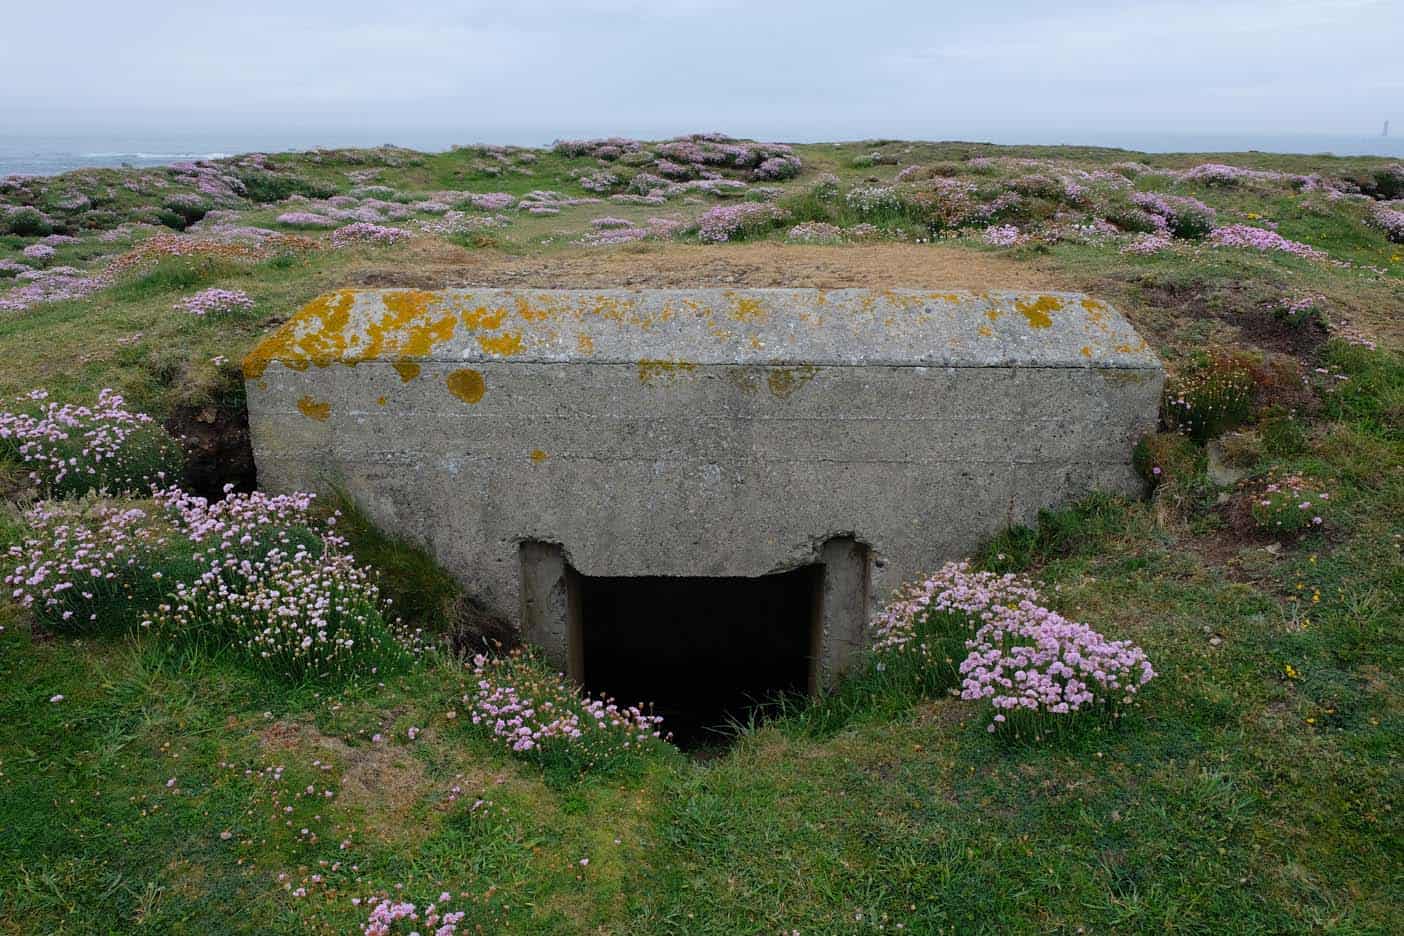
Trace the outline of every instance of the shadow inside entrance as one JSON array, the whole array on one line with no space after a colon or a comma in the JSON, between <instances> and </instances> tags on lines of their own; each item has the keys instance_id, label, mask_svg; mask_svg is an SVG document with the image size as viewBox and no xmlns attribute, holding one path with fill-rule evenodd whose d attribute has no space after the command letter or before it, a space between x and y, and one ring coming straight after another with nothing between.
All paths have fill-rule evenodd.
<instances>
[{"instance_id":1,"label":"shadow inside entrance","mask_svg":"<svg viewBox=\"0 0 1404 936\"><path fill-rule=\"evenodd\" d=\"M590 693L607 695L624 704L651 702L678 746L686 751L725 742L729 720L745 722L759 704L783 693L804 693L812 686L822 568L816 565L784 573L753 578L657 577L579 577L579 586L584 685Z\"/></svg>"}]
</instances>

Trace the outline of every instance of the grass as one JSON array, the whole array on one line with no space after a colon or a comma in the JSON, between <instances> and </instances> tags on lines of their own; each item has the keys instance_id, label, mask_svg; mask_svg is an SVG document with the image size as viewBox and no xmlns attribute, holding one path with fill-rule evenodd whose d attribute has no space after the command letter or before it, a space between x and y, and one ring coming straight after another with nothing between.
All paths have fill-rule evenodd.
<instances>
[{"instance_id":1,"label":"grass","mask_svg":"<svg viewBox=\"0 0 1404 936\"><path fill-rule=\"evenodd\" d=\"M0 601L0 933L354 932L366 915L350 898L388 891L422 904L449 890L469 932L579 933L1392 932L1399 917L1401 698L1401 449L1400 266L1391 247L1342 207L1326 212L1253 190L1160 186L1209 201L1229 223L1257 213L1288 236L1388 274L1202 246L1145 258L1118 253L1116 245L1058 243L1010 256L1118 304L1173 369L1211 347L1239 348L1313 376L1317 367L1347 377L1323 395L1266 391L1238 435L1248 486L1272 470L1311 472L1338 493L1329 526L1299 537L1273 537L1240 523L1241 489L1215 487L1198 448L1148 502L1094 495L997 535L974 558L985 569L1029 573L1052 608L1145 647L1159 674L1120 723L1093 721L1049 744L989 735L979 706L915 689L909 674L865 668L823 700L783 699L770 719L741 727L731 748L694 761L668 749L600 771L539 768L464 724L472 671L448 654L376 679L324 685L268 679L232 657L113 632L77 637L42 634L14 606ZM325 289L433 261L442 245L418 243L381 250L311 251L254 262L162 261L89 298L0 315L0 397L43 385L61 399L90 399L105 385L159 416L182 406L241 406L232 363L275 321ZM1063 160L1093 169L1128 159L1183 169L1208 156L1130 154L1119 150L872 142L800 148L807 172L784 187L795 218L834 219L835 202L805 200L815 172L834 171L845 188L911 165L994 155ZM396 157L380 177L398 190L582 191L572 176L588 164L548 153L500 174L481 149ZM384 535L344 501L341 530L410 622L442 627L461 591L417 546ZM471 249L547 255L578 236L597 212L643 218L658 208L611 205L555 218L524 218ZM1322 293L1330 310L1382 341L1382 351L1286 329L1267 310L1280 296ZM205 286L244 289L257 303L251 315L201 320L171 311L176 299ZM1378 161L1254 154L1242 163L1294 172L1370 173ZM364 164L277 154L269 162L338 192L351 188L343 170ZM18 505L0 504L0 551L24 535ZM139 206L118 172L101 171L116 211ZM92 259L100 249L87 237L55 262ZM877 151L892 160L856 167L855 158ZM0 236L0 253L18 252L24 240Z\"/></svg>"}]
</instances>

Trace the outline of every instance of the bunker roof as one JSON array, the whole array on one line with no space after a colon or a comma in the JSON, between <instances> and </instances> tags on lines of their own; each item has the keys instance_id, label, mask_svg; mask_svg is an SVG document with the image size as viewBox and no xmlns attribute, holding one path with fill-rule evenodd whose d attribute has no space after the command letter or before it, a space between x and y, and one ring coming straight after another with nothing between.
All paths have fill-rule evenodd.
<instances>
[{"instance_id":1,"label":"bunker roof","mask_svg":"<svg viewBox=\"0 0 1404 936\"><path fill-rule=\"evenodd\" d=\"M1078 294L1049 292L834 289L697 289L557 289L343 290L319 296L259 344L244 361L245 375L257 378L272 361L293 368L367 362L668 363L695 365L772 365L1126 368L1158 368L1158 359L1121 315L1107 303Z\"/></svg>"}]
</instances>

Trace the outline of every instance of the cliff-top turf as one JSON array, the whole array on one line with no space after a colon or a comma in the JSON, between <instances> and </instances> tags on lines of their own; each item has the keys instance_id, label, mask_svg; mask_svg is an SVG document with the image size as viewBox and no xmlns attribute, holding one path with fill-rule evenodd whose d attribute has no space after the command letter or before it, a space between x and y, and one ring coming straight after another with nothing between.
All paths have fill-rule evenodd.
<instances>
[{"instance_id":1,"label":"cliff-top turf","mask_svg":"<svg viewBox=\"0 0 1404 936\"><path fill-rule=\"evenodd\" d=\"M668 141L563 141L546 150L471 146L433 155L392 148L249 156L170 167L0 179L0 933L544 933L1395 932L1401 913L1401 651L1404 521L1404 166L1381 159L1251 154L1144 154L1113 150L885 141L787 146L702 135ZM679 753L646 701L583 698L476 610L470 593L413 548L369 527L352 504L256 492L243 426L241 359L259 338L321 292L343 287L486 286L911 286L1077 290L1116 303L1161 357L1170 373L1160 429L1134 450L1147 499L1090 498L1000 534L966 565L934 569L890 600L860 671L824 700L774 699L702 752Z\"/></svg>"}]
</instances>

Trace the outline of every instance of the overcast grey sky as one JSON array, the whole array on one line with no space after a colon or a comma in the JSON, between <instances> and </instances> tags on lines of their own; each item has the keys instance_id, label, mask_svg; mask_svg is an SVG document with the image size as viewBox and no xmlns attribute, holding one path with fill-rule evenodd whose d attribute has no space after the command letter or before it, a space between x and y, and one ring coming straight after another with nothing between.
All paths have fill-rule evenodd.
<instances>
[{"instance_id":1,"label":"overcast grey sky","mask_svg":"<svg viewBox=\"0 0 1404 936\"><path fill-rule=\"evenodd\" d=\"M1198 132L1375 133L1388 116L1404 134L1404 0L1180 0L1174 3L1082 2L791 2L787 0L509 0L396 3L363 0L50 0L10 4L0 22L0 125L30 132L181 128L193 131L298 128L313 132L358 128L384 139L428 130L461 140L613 133L650 136L707 129L788 139L851 138L884 133L938 137L1013 129L1118 129Z\"/></svg>"}]
</instances>

